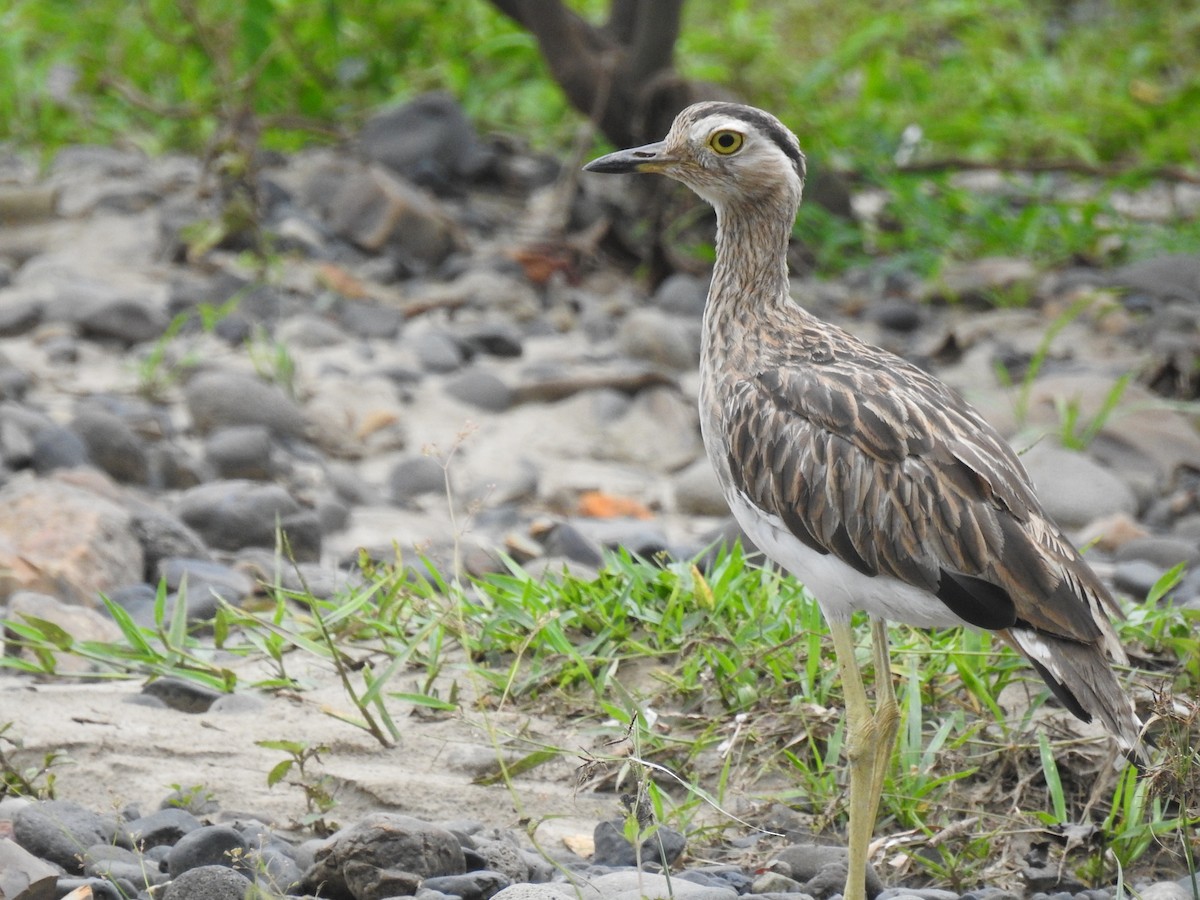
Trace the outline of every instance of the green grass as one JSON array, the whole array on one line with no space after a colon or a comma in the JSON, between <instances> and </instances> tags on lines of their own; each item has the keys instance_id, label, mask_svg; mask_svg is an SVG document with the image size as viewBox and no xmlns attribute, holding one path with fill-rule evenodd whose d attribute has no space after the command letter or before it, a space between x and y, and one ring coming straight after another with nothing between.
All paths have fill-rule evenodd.
<instances>
[{"instance_id":1,"label":"green grass","mask_svg":"<svg viewBox=\"0 0 1200 900\"><path fill-rule=\"evenodd\" d=\"M754 566L736 549L721 555L706 574L687 562L654 565L623 554L614 555L596 579L532 579L518 567L462 585L400 566L365 563L362 585L328 601L276 589L257 612L223 607L212 624L212 638L192 635L161 593L152 627L138 626L111 606L124 638L116 643L77 642L49 623L27 618L3 624L24 652L0 658L3 666L53 676L61 653L83 657L96 665L96 677L186 677L220 689L306 690L307 685L291 673L322 659L337 676L354 712L336 716L388 745L396 740L398 714L414 705L481 720L490 734L495 709L529 710L559 718L567 732L596 736L598 747L631 741L631 753L597 754L587 766L598 783L634 778L668 823L705 835L746 827L725 811L731 796L771 795L812 818L816 830L842 828L845 817L842 699L826 628L814 602L794 580ZM896 761L885 788L879 833L898 833L912 850L898 875L928 883L969 885L1002 859L1015 866L1016 836L1030 829L1090 822L1103 828L1117 860L1127 869L1160 853L1162 844L1200 816L1199 761L1191 759L1200 712L1163 714L1177 733L1164 738L1165 761L1148 779L1129 785L1103 764L1104 744L1082 745L1057 729L1039 731L1032 722L1049 694L1024 662L987 633L891 629L893 670L903 715ZM1122 627L1124 640L1148 665L1139 680L1165 696L1185 700L1200 692L1198 617L1160 604L1180 575L1172 571ZM527 756L498 770L493 780L511 783L550 759L578 755L576 737L557 745L527 745ZM320 748L280 743L287 757L268 774L276 783L291 773L305 791L322 788L319 775L302 767ZM1086 855L1072 863L1097 885L1112 877L1111 859ZM236 675L238 658L268 661L268 673L247 684ZM1015 720L1008 712L1016 688L1033 699ZM330 808L318 795L308 811L318 818ZM400 676L418 687L400 692L392 686ZM870 673L870 655L863 646L861 662Z\"/></svg>"}]
</instances>

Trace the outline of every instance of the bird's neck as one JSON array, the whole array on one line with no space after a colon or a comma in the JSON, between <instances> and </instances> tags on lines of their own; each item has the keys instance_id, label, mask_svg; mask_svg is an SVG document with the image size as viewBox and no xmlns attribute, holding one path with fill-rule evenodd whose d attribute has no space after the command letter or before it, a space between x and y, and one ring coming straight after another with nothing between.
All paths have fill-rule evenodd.
<instances>
[{"instance_id":1,"label":"bird's neck","mask_svg":"<svg viewBox=\"0 0 1200 900\"><path fill-rule=\"evenodd\" d=\"M780 315L786 315L785 307L792 306L786 256L796 205L781 201L774 204L769 202L753 207L746 206L735 210L718 208L716 258L705 316L704 336L707 347L722 346L731 350L743 339L754 340L764 325Z\"/></svg>"}]
</instances>

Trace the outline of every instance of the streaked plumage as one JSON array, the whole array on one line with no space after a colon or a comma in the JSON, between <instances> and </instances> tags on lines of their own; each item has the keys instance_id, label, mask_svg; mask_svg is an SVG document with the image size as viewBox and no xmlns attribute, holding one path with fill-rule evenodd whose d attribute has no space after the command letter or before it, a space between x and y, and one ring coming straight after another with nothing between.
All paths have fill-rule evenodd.
<instances>
[{"instance_id":1,"label":"streaked plumage","mask_svg":"<svg viewBox=\"0 0 1200 900\"><path fill-rule=\"evenodd\" d=\"M1107 615L1119 611L1109 592L1042 509L1021 463L1008 444L958 394L919 368L810 315L791 299L785 254L805 175L805 160L794 135L766 112L729 103L700 103L681 112L664 141L600 158L586 168L601 172L657 172L679 180L714 205L718 220L717 257L704 318L700 402L705 445L736 519L766 554L807 583L830 624L844 675L857 685L846 699L853 728L851 745L851 855L866 860L862 818L870 835L885 765L872 741L892 746L896 715L890 675L877 679L887 660L882 624L875 625L878 709L868 712L847 626L853 611L921 626L965 624L994 631L1029 659L1067 709L1084 720L1098 718L1126 751L1137 747L1140 724L1108 661L1126 659ZM855 795L855 778L869 777L874 797ZM846 900L863 897L851 864Z\"/></svg>"}]
</instances>

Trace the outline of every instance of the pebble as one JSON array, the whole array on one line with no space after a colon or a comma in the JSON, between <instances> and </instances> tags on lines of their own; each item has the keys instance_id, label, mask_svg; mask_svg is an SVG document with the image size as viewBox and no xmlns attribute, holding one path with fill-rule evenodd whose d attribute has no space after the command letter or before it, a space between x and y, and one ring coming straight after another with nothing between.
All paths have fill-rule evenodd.
<instances>
[{"instance_id":1,"label":"pebble","mask_svg":"<svg viewBox=\"0 0 1200 900\"><path fill-rule=\"evenodd\" d=\"M204 435L222 426L261 425L277 435L302 437L308 428L303 412L291 398L278 386L266 383L255 377L234 372L215 371L198 374L189 381L184 390L184 398L195 428Z\"/></svg>"},{"instance_id":2,"label":"pebble","mask_svg":"<svg viewBox=\"0 0 1200 900\"><path fill-rule=\"evenodd\" d=\"M1134 515L1139 505L1133 492L1119 477L1084 454L1056 446L1050 440L1043 440L1029 449L1021 458L1037 489L1038 495L1047 513L1063 528L1082 528L1099 519L1119 514Z\"/></svg>"},{"instance_id":3,"label":"pebble","mask_svg":"<svg viewBox=\"0 0 1200 900\"><path fill-rule=\"evenodd\" d=\"M103 816L73 801L61 800L43 800L19 810L13 818L13 839L27 851L76 875L84 873L80 849L97 844L128 844L128 836L115 819Z\"/></svg>"},{"instance_id":4,"label":"pebble","mask_svg":"<svg viewBox=\"0 0 1200 900\"><path fill-rule=\"evenodd\" d=\"M505 412L513 403L513 392L499 377L483 369L470 368L448 379L444 384L444 389L450 396L480 409L495 413Z\"/></svg>"},{"instance_id":5,"label":"pebble","mask_svg":"<svg viewBox=\"0 0 1200 900\"><path fill-rule=\"evenodd\" d=\"M163 900L244 900L253 885L252 881L243 874L223 865L201 865L183 872L174 878L163 894Z\"/></svg>"}]
</instances>

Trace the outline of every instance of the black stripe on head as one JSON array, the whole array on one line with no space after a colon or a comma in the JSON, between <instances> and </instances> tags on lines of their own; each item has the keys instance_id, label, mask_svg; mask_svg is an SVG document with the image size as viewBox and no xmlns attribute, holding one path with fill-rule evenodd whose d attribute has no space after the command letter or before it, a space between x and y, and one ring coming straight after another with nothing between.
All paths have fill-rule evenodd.
<instances>
[{"instance_id":1,"label":"black stripe on head","mask_svg":"<svg viewBox=\"0 0 1200 900\"><path fill-rule=\"evenodd\" d=\"M716 102L704 108L704 115L723 115L746 122L771 139L792 162L798 175L802 181L806 175L806 160L793 135L774 117L756 108L738 104Z\"/></svg>"}]
</instances>

